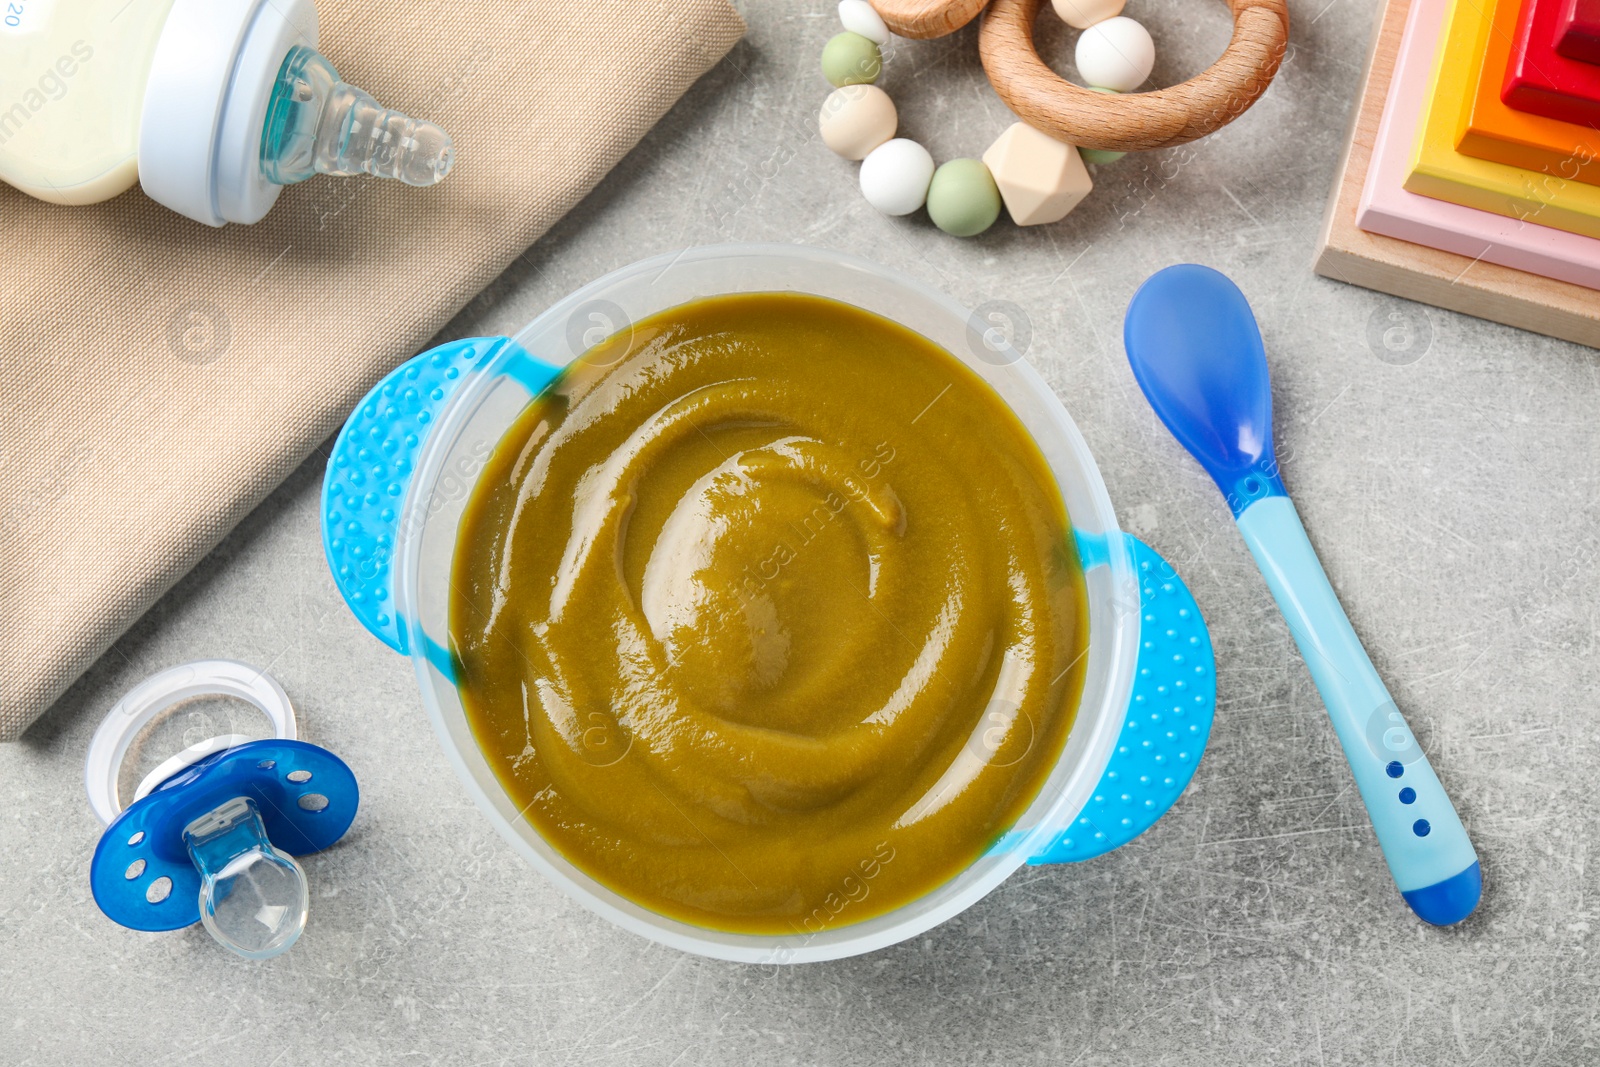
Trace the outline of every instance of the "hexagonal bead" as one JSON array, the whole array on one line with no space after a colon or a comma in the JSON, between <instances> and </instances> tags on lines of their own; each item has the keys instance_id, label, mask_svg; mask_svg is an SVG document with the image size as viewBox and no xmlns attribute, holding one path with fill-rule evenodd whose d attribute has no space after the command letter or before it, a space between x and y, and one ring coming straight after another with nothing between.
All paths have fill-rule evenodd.
<instances>
[{"instance_id":1,"label":"hexagonal bead","mask_svg":"<svg viewBox=\"0 0 1600 1067\"><path fill-rule=\"evenodd\" d=\"M1064 217L1092 190L1092 181L1077 149L1018 121L1004 131L981 157L993 176L1009 214L1018 226L1052 223Z\"/></svg>"}]
</instances>

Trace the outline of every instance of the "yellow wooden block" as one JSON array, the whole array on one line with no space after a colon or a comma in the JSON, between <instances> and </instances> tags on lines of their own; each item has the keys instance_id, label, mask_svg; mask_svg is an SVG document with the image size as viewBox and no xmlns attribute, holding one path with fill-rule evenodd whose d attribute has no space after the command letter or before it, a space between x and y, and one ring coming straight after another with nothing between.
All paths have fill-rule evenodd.
<instances>
[{"instance_id":1,"label":"yellow wooden block","mask_svg":"<svg viewBox=\"0 0 1600 1067\"><path fill-rule=\"evenodd\" d=\"M1424 111L1405 188L1411 192L1549 227L1600 239L1600 186L1466 156L1455 150L1457 133L1469 120L1477 74L1484 62L1493 22L1480 0L1454 0L1434 67L1431 92Z\"/></svg>"}]
</instances>

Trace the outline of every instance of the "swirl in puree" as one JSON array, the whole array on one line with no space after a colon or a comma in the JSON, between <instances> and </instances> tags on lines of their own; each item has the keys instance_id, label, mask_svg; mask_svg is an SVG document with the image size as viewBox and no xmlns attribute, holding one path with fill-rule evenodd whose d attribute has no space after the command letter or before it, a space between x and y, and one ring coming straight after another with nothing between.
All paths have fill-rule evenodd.
<instances>
[{"instance_id":1,"label":"swirl in puree","mask_svg":"<svg viewBox=\"0 0 1600 1067\"><path fill-rule=\"evenodd\" d=\"M716 297L660 312L593 348L520 416L491 454L460 523L449 612L461 696L476 738L508 794L546 842L599 882L648 909L699 926L740 933L812 934L890 911L944 883L982 855L1034 800L1062 750L1081 692L1088 627L1084 584L1060 493L1041 453L1014 414L980 377L924 337L860 309L813 296L771 293Z\"/></svg>"}]
</instances>

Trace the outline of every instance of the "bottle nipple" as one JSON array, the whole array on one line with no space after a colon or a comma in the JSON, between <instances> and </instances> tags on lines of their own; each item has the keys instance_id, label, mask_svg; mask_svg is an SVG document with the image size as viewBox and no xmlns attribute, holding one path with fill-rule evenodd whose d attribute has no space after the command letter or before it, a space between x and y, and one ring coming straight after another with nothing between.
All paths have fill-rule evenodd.
<instances>
[{"instance_id":1,"label":"bottle nipple","mask_svg":"<svg viewBox=\"0 0 1600 1067\"><path fill-rule=\"evenodd\" d=\"M258 809L251 799L240 796L227 801L186 825L183 834L190 856L201 875L200 900L201 922L219 943L242 956L253 959L268 959L290 949L304 929L309 909L309 895L305 872L293 858L274 847L268 838Z\"/></svg>"},{"instance_id":2,"label":"bottle nipple","mask_svg":"<svg viewBox=\"0 0 1600 1067\"><path fill-rule=\"evenodd\" d=\"M340 80L332 65L313 49L296 45L286 57L275 82L262 134L261 161L264 175L275 184L288 185L319 173L343 176L363 174L396 179L413 186L429 186L445 178L454 163L451 137L438 125L381 107L371 95Z\"/></svg>"}]
</instances>

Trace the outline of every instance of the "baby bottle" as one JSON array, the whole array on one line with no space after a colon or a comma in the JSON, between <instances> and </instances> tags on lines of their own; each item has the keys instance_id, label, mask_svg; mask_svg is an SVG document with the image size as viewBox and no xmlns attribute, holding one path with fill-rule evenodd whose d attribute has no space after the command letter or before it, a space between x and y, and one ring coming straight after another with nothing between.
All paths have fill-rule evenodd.
<instances>
[{"instance_id":1,"label":"baby bottle","mask_svg":"<svg viewBox=\"0 0 1600 1067\"><path fill-rule=\"evenodd\" d=\"M331 63L316 51L318 20L313 0L0 0L0 179L35 198L66 205L97 203L123 192L137 180L147 195L175 211L211 226L258 221L270 209L282 187L317 174L387 176L418 187L435 184L449 172L453 158L450 137L438 126L380 106L370 95L340 80Z\"/></svg>"}]
</instances>

